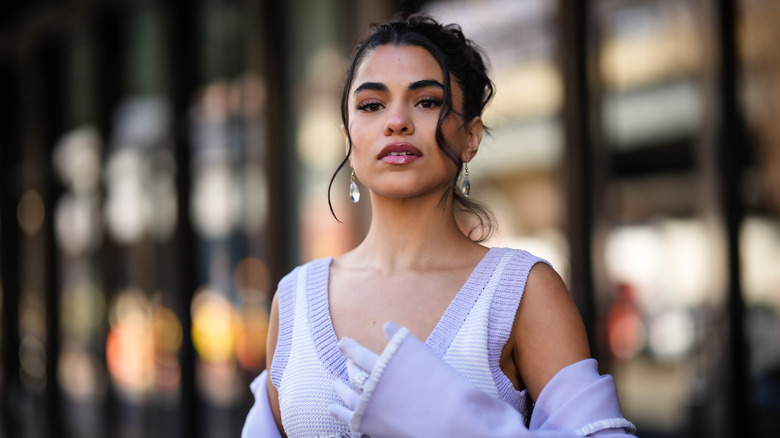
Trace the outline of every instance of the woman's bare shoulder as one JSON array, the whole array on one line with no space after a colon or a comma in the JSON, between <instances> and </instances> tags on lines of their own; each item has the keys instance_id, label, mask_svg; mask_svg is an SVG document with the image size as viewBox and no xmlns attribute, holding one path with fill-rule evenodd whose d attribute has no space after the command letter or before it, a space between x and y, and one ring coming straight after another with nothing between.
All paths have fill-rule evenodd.
<instances>
[{"instance_id":1,"label":"woman's bare shoulder","mask_svg":"<svg viewBox=\"0 0 780 438\"><path fill-rule=\"evenodd\" d=\"M511 337L514 344L514 355L521 378L528 389L531 397L535 400L548 381L564 367L571 364L590 357L590 352L584 326L578 310L564 282L555 270L545 263L536 263L530 271L516 317Z\"/></svg>"}]
</instances>

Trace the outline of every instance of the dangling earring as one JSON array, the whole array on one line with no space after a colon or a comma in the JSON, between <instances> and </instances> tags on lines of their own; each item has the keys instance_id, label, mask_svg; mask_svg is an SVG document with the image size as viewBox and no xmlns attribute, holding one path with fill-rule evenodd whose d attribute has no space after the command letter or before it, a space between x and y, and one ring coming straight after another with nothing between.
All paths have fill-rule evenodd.
<instances>
[{"instance_id":1,"label":"dangling earring","mask_svg":"<svg viewBox=\"0 0 780 438\"><path fill-rule=\"evenodd\" d=\"M355 173L353 168L350 179L349 194L350 200L354 203L358 203L360 198L360 194L359 189L356 183L356 178Z\"/></svg>"},{"instance_id":2,"label":"dangling earring","mask_svg":"<svg viewBox=\"0 0 780 438\"><path fill-rule=\"evenodd\" d=\"M464 162L464 177L462 183L461 191L464 197L469 197L470 191L470 184L469 179L468 164Z\"/></svg>"}]
</instances>

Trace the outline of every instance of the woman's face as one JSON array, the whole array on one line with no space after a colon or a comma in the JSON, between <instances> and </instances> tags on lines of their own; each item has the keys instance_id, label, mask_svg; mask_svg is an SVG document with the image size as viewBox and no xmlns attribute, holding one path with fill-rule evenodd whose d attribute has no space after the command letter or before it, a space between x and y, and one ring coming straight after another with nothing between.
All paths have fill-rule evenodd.
<instances>
[{"instance_id":1,"label":"woman's face","mask_svg":"<svg viewBox=\"0 0 780 438\"><path fill-rule=\"evenodd\" d=\"M366 55L356 72L349 98L349 128L353 143L351 163L360 182L370 189L373 195L391 198L408 198L435 194L439 198L456 174L456 167L438 147L435 137L437 123L444 97L444 81L443 72L436 60L426 49L416 46L382 45ZM475 155L481 139L482 127L480 118L476 118L465 125L459 116L452 114L443 122L442 130L445 137L457 150L466 163ZM453 79L452 86L454 108L462 108L462 91Z\"/></svg>"}]
</instances>

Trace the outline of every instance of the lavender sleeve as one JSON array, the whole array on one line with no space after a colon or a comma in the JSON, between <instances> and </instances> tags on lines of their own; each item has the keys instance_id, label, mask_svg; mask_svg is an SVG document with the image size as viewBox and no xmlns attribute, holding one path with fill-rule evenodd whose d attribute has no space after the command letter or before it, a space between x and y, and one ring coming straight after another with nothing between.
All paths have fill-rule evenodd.
<instances>
[{"instance_id":1,"label":"lavender sleeve","mask_svg":"<svg viewBox=\"0 0 780 438\"><path fill-rule=\"evenodd\" d=\"M387 437L416 437L533 438L550 437L571 438L584 436L625 437L636 431L634 425L624 418L619 406L614 382L610 376L600 376L595 367L596 361L591 359L575 363L561 370L542 391L530 420L530 428L525 427L523 416L509 405L481 391L434 354L424 344L401 329L393 338L377 362L356 409L351 428L376 438Z\"/></svg>"},{"instance_id":2,"label":"lavender sleeve","mask_svg":"<svg viewBox=\"0 0 780 438\"><path fill-rule=\"evenodd\" d=\"M599 375L596 360L587 359L568 366L559 371L542 390L534 407L530 423L530 430L573 430L578 436L588 436L600 431L612 429L622 429L632 432L636 431L635 426L624 418L619 404L614 380L610 375Z\"/></svg>"},{"instance_id":3,"label":"lavender sleeve","mask_svg":"<svg viewBox=\"0 0 780 438\"><path fill-rule=\"evenodd\" d=\"M267 388L268 381L267 370L261 373L250 385L253 394L255 399L255 403L249 411L241 434L241 438L263 437L264 438L281 438L281 436L271 410Z\"/></svg>"}]
</instances>

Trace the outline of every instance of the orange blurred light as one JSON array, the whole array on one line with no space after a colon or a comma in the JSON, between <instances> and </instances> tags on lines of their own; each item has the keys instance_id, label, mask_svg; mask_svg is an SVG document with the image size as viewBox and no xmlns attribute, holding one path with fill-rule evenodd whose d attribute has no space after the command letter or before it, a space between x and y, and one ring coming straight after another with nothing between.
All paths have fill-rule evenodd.
<instances>
[{"instance_id":1,"label":"orange blurred light","mask_svg":"<svg viewBox=\"0 0 780 438\"><path fill-rule=\"evenodd\" d=\"M245 308L243 314L244 320L243 329L237 335L237 341L236 350L239 362L244 369L248 371L257 371L261 370L265 367L266 353L266 340L268 329L268 317L267 308L256 306Z\"/></svg>"},{"instance_id":2,"label":"orange blurred light","mask_svg":"<svg viewBox=\"0 0 780 438\"><path fill-rule=\"evenodd\" d=\"M615 358L622 360L629 360L636 356L645 345L645 331L644 324L631 287L624 284L619 286L616 300L608 311L607 322L608 339L610 350Z\"/></svg>"},{"instance_id":3,"label":"orange blurred light","mask_svg":"<svg viewBox=\"0 0 780 438\"><path fill-rule=\"evenodd\" d=\"M109 373L113 380L120 388L120 394L135 399L146 394L153 384L154 380L154 340L150 314L150 306L147 298L140 290L130 288L118 294L112 306L109 316L110 328L106 341L106 360Z\"/></svg>"},{"instance_id":4,"label":"orange blurred light","mask_svg":"<svg viewBox=\"0 0 780 438\"><path fill-rule=\"evenodd\" d=\"M106 342L106 359L109 372L116 383L133 393L140 393L150 388L153 381L153 358L152 341L149 329L138 321L121 321L113 326L109 331Z\"/></svg>"}]
</instances>

